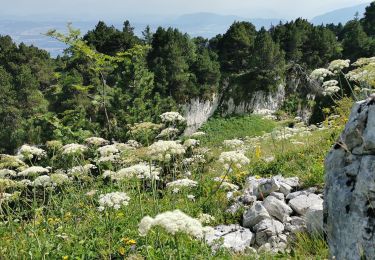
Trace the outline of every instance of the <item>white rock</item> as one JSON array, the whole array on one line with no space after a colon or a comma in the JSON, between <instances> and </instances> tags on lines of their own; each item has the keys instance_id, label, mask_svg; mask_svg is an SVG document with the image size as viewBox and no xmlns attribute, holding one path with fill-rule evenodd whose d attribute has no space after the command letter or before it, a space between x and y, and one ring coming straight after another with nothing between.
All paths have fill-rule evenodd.
<instances>
[{"instance_id":1,"label":"white rock","mask_svg":"<svg viewBox=\"0 0 375 260\"><path fill-rule=\"evenodd\" d=\"M292 214L293 210L284 202L272 196L268 196L263 202L263 205L267 210L270 215L281 221L282 221Z\"/></svg>"},{"instance_id":2,"label":"white rock","mask_svg":"<svg viewBox=\"0 0 375 260\"><path fill-rule=\"evenodd\" d=\"M246 212L244 213L243 220L243 226L246 227L250 227L250 228L254 226L260 222L265 219L269 219L271 218L268 212L261 202L255 202L253 206Z\"/></svg>"},{"instance_id":3,"label":"white rock","mask_svg":"<svg viewBox=\"0 0 375 260\"><path fill-rule=\"evenodd\" d=\"M260 182L258 188L258 197L260 196L264 198L270 194L270 193L278 191L280 189L280 185L276 178L270 178L272 179L267 179Z\"/></svg>"},{"instance_id":4,"label":"white rock","mask_svg":"<svg viewBox=\"0 0 375 260\"><path fill-rule=\"evenodd\" d=\"M272 196L280 200L284 201L285 197L283 193L279 192L273 192L268 196Z\"/></svg>"},{"instance_id":5,"label":"white rock","mask_svg":"<svg viewBox=\"0 0 375 260\"><path fill-rule=\"evenodd\" d=\"M280 222L276 220L270 219L266 219L256 224L253 229L256 233L256 244L260 246L264 244L268 241L270 237L280 235L284 229L284 225Z\"/></svg>"},{"instance_id":6,"label":"white rock","mask_svg":"<svg viewBox=\"0 0 375 260\"><path fill-rule=\"evenodd\" d=\"M317 206L324 204L323 203L323 201L318 195L314 194L309 194L307 195L302 195L292 199L289 202L289 206L296 212L301 215L305 215L305 214L310 207L318 205Z\"/></svg>"},{"instance_id":7,"label":"white rock","mask_svg":"<svg viewBox=\"0 0 375 260\"><path fill-rule=\"evenodd\" d=\"M227 226L221 225L214 228L214 232L206 235L206 241L209 245L213 247L214 250L218 249L219 246L238 252L242 252L248 248L253 244L255 237L253 233L248 229L242 227L238 225L231 225ZM220 244L220 239L223 239L223 244Z\"/></svg>"},{"instance_id":8,"label":"white rock","mask_svg":"<svg viewBox=\"0 0 375 260\"><path fill-rule=\"evenodd\" d=\"M323 205L314 205L308 209L304 217L306 224L308 232L313 233L323 234Z\"/></svg>"}]
</instances>

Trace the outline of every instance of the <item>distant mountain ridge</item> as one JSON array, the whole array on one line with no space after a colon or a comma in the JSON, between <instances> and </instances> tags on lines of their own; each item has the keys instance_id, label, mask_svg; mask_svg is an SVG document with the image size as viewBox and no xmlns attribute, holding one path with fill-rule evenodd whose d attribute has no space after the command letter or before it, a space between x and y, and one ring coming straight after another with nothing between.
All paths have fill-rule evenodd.
<instances>
[{"instance_id":1,"label":"distant mountain ridge","mask_svg":"<svg viewBox=\"0 0 375 260\"><path fill-rule=\"evenodd\" d=\"M317 16L312 19L311 20L312 23L316 25L325 24L335 23L336 24L340 23L344 24L355 17L356 13L358 13L360 19L364 16L365 8L371 3L366 3L364 4L358 5L346 8L338 9L321 15Z\"/></svg>"},{"instance_id":2,"label":"distant mountain ridge","mask_svg":"<svg viewBox=\"0 0 375 260\"><path fill-rule=\"evenodd\" d=\"M206 12L186 14L173 19L167 19L161 22L155 22L148 24L141 21L130 22L135 28L135 33L140 36L143 29L148 25L154 30L159 26L177 28L183 32L185 32L194 37L199 36L210 38L216 35L225 33L230 26L235 21L247 21L253 23L258 30L262 27L269 28L273 25L277 25L281 22L286 22L286 19L272 18L249 18L233 15L223 15ZM48 51L54 56L61 54L65 46L55 40L42 35L52 28L56 29L60 31L65 31L67 23L59 21L31 21L6 19L8 20L0 20L0 35L9 35L18 43L23 42L28 45L32 44ZM353 18L357 12L362 17L366 7L369 3L346 8L339 9L317 16L309 21L317 25L331 23L345 23ZM80 29L83 34L94 28L98 21L77 22L73 21L73 26ZM108 24L112 24L121 30L123 21L117 22L108 22Z\"/></svg>"}]
</instances>

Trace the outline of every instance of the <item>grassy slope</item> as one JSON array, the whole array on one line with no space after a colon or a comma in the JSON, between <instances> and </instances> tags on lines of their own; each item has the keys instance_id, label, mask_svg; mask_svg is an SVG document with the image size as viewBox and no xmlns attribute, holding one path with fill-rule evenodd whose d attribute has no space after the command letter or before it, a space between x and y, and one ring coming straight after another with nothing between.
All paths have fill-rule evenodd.
<instances>
[{"instance_id":1,"label":"grassy slope","mask_svg":"<svg viewBox=\"0 0 375 260\"><path fill-rule=\"evenodd\" d=\"M145 189L135 180L120 184L107 184L98 178L91 181L62 188L60 193L41 194L42 200L22 201L6 213L11 216L7 222L0 222L0 259L46 258L51 259L87 259L98 258L102 259L130 257L134 259L174 259L180 257L184 259L249 259L249 256L237 256L223 250L213 255L205 244L183 235L171 236L162 230L154 230L146 237L140 237L137 230L138 222L146 215L154 216L167 210L180 209L192 217L197 217L200 212L213 215L216 219L211 225L238 222L238 216L233 216L223 213L229 204L226 199L226 192L222 190L216 191L217 184L212 182L212 177L223 175L224 171L216 159L222 150L231 150L221 146L222 140L234 138L244 138L248 146L247 155L251 160L251 164L232 175L231 180L237 184L242 185L247 174L267 176L278 174L289 176L299 176L306 186L323 184L323 159L332 143L334 136L331 130L314 132L312 136L295 139L307 143L303 146L296 146L286 141L277 142L268 140L261 140L254 146L247 137L251 137L272 131L279 124L257 117L248 116L225 119L212 119L202 128L208 134L201 138L202 146L210 147L209 162L202 171L192 168L193 178L201 183L197 188L182 191L177 194L164 190L154 193L149 189ZM279 255L280 258L296 257L301 259L327 257L327 251L324 243L320 240L314 240L301 236L290 255ZM97 212L97 195L111 191L126 191L131 198L130 204L117 211L102 213ZM266 156L273 156L277 159L269 164L260 159ZM87 191L97 190L97 194L92 197L86 195ZM188 194L195 194L195 202L187 198ZM27 220L23 215L27 208ZM316 251L312 250L315 246L319 246ZM129 242L131 238L136 244ZM269 255L264 259L272 259Z\"/></svg>"}]
</instances>

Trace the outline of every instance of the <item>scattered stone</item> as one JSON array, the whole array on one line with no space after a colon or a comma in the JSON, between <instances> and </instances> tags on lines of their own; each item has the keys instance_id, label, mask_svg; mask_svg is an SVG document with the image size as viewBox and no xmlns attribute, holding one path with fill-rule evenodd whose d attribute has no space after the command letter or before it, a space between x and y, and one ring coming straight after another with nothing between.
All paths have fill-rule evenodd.
<instances>
[{"instance_id":1,"label":"scattered stone","mask_svg":"<svg viewBox=\"0 0 375 260\"><path fill-rule=\"evenodd\" d=\"M243 225L244 227L248 227L250 228L254 226L263 220L271 218L268 212L261 202L255 202L253 206L246 212L244 213L243 220Z\"/></svg>"},{"instance_id":2,"label":"scattered stone","mask_svg":"<svg viewBox=\"0 0 375 260\"><path fill-rule=\"evenodd\" d=\"M270 193L278 191L280 187L280 185L276 178L270 178L272 179L267 179L263 180L259 183L258 190L258 197L260 196L264 198L270 194Z\"/></svg>"},{"instance_id":3,"label":"scattered stone","mask_svg":"<svg viewBox=\"0 0 375 260\"><path fill-rule=\"evenodd\" d=\"M323 205L314 205L308 209L304 217L306 222L307 229L309 233L315 233L324 235L323 234Z\"/></svg>"},{"instance_id":4,"label":"scattered stone","mask_svg":"<svg viewBox=\"0 0 375 260\"><path fill-rule=\"evenodd\" d=\"M256 225L253 228L256 233L256 244L260 246L264 244L268 241L270 237L280 235L284 229L284 225L280 222L276 220L270 219L264 219Z\"/></svg>"},{"instance_id":5,"label":"scattered stone","mask_svg":"<svg viewBox=\"0 0 375 260\"><path fill-rule=\"evenodd\" d=\"M279 189L281 193L285 196L289 195L291 193L292 189L293 188L289 185L285 183L280 183L280 189Z\"/></svg>"},{"instance_id":6,"label":"scattered stone","mask_svg":"<svg viewBox=\"0 0 375 260\"><path fill-rule=\"evenodd\" d=\"M281 221L282 221L291 215L293 211L284 201L280 200L275 197L271 196L269 196L263 201L263 205L266 209L270 215Z\"/></svg>"},{"instance_id":7,"label":"scattered stone","mask_svg":"<svg viewBox=\"0 0 375 260\"><path fill-rule=\"evenodd\" d=\"M307 195L301 195L297 197L290 200L289 202L289 206L300 215L305 215L305 214L309 208L313 206L318 205L318 206L323 204L323 201L318 195L314 194L309 194Z\"/></svg>"},{"instance_id":8,"label":"scattered stone","mask_svg":"<svg viewBox=\"0 0 375 260\"><path fill-rule=\"evenodd\" d=\"M283 193L277 192L273 192L268 196L272 196L280 200L284 201L285 197Z\"/></svg>"},{"instance_id":9,"label":"scattered stone","mask_svg":"<svg viewBox=\"0 0 375 260\"><path fill-rule=\"evenodd\" d=\"M253 233L248 229L242 227L238 225L227 225L229 226L221 225L214 227L214 232L206 235L206 242L216 251L219 247L223 247L232 250L236 252L242 252L249 248L253 244L255 237ZM219 239L223 239L223 243L221 244Z\"/></svg>"}]
</instances>

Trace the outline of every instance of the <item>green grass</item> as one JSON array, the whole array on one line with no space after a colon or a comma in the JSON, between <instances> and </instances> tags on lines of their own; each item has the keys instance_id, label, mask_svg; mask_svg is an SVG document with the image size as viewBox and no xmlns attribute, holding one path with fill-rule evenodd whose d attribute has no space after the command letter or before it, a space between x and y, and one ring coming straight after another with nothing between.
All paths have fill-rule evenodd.
<instances>
[{"instance_id":1,"label":"green grass","mask_svg":"<svg viewBox=\"0 0 375 260\"><path fill-rule=\"evenodd\" d=\"M250 115L245 116L241 116L222 118L213 118L208 121L200 130L205 132L206 136L202 138L202 145L210 146L219 145L225 140L237 138L253 137L264 133L271 132L277 125L276 121L262 119L260 116Z\"/></svg>"}]
</instances>

